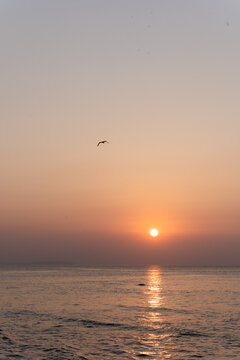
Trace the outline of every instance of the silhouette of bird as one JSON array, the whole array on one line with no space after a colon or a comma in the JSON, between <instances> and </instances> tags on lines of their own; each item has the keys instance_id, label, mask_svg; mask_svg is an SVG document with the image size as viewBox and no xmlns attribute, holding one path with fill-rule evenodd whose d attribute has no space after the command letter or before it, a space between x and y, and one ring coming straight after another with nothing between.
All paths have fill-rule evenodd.
<instances>
[{"instance_id":1,"label":"silhouette of bird","mask_svg":"<svg viewBox=\"0 0 240 360\"><path fill-rule=\"evenodd\" d=\"M99 141L97 145L98 146L101 144L109 143L108 144L110 143L106 140L102 140L104 141Z\"/></svg>"}]
</instances>

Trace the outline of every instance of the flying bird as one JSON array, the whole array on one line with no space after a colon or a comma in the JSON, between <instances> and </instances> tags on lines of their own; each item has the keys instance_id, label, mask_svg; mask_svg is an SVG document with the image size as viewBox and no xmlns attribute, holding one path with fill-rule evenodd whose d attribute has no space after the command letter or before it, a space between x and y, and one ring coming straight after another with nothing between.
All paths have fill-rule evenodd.
<instances>
[{"instance_id":1,"label":"flying bird","mask_svg":"<svg viewBox=\"0 0 240 360\"><path fill-rule=\"evenodd\" d=\"M110 143L106 140L102 140L104 141L99 141L97 145L98 146L101 144L109 143L108 144Z\"/></svg>"}]
</instances>

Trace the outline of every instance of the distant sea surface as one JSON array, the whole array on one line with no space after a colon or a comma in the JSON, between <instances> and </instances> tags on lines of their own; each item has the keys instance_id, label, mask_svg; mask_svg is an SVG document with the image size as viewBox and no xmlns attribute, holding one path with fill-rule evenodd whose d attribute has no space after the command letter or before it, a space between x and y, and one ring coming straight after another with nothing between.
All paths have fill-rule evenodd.
<instances>
[{"instance_id":1,"label":"distant sea surface","mask_svg":"<svg viewBox=\"0 0 240 360\"><path fill-rule=\"evenodd\" d=\"M100 360L149 359L240 359L240 268L163 268L155 266L144 268L92 268L43 266L45 267L0 268L0 360L11 359L47 360L76 359Z\"/></svg>"}]
</instances>

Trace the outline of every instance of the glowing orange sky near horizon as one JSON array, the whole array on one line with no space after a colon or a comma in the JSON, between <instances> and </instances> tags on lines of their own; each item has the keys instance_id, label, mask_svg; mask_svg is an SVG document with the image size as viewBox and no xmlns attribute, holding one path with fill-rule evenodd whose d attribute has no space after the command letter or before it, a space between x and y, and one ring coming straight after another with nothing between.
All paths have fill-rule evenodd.
<instances>
[{"instance_id":1,"label":"glowing orange sky near horizon","mask_svg":"<svg viewBox=\"0 0 240 360\"><path fill-rule=\"evenodd\" d=\"M31 234L31 238L42 236L42 243L48 246L48 234L58 234L62 249L59 258L63 258L70 238L79 243L79 253L84 236L88 237L92 248L100 246L95 238L111 238L117 249L121 242L119 238L125 238L132 248L139 246L165 246L180 238L204 238L223 236L228 249L227 239L240 236L240 169L238 165L240 153L239 137L240 129L239 91L238 82L240 78L239 5L232 1L226 2L220 6L215 2L202 1L193 6L189 1L174 2L134 1L111 2L106 0L89 2L59 1L30 3L23 0L20 5L4 2L0 6L2 56L0 64L4 71L1 81L2 95L0 101L1 108L0 155L1 169L0 238L8 240L8 233ZM15 248L6 244L6 254L16 251L23 246L20 239ZM103 249L109 254L105 263L115 250L101 240ZM148 233L152 227L159 229L159 236L153 240ZM107 139L109 144L97 148L98 140ZM37 253L37 240L32 251ZM226 18L230 25L226 27Z\"/></svg>"}]
</instances>

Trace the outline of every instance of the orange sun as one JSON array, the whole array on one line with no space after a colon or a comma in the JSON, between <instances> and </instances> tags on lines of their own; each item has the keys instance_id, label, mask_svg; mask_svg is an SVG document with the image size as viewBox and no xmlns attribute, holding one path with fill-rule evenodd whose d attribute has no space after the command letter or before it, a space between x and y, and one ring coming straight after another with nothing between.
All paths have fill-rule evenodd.
<instances>
[{"instance_id":1,"label":"orange sun","mask_svg":"<svg viewBox=\"0 0 240 360\"><path fill-rule=\"evenodd\" d=\"M152 237L156 237L159 233L159 231L157 229L153 228L150 230L150 234Z\"/></svg>"}]
</instances>

